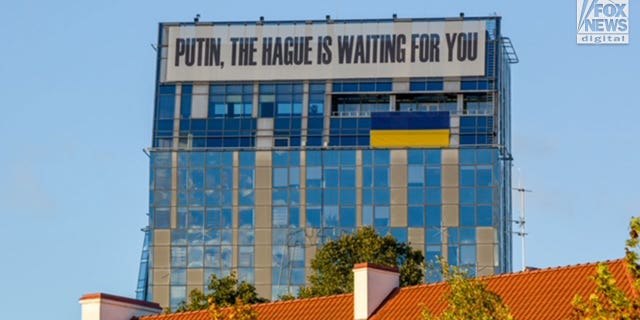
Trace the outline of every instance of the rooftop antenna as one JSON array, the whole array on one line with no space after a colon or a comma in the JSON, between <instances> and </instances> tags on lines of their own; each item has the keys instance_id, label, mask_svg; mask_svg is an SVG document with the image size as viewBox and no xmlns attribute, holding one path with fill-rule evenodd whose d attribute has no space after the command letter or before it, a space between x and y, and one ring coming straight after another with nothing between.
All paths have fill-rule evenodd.
<instances>
[{"instance_id":1,"label":"rooftop antenna","mask_svg":"<svg viewBox=\"0 0 640 320\"><path fill-rule=\"evenodd\" d=\"M518 169L519 177L518 188L512 188L520 194L520 219L513 221L517 224L519 224L520 228L519 232L515 232L513 233L521 237L521 241L522 271L526 271L526 245L525 238L527 234L525 227L525 210L526 192L532 192L532 190L525 189L522 185L522 177L520 169Z\"/></svg>"}]
</instances>

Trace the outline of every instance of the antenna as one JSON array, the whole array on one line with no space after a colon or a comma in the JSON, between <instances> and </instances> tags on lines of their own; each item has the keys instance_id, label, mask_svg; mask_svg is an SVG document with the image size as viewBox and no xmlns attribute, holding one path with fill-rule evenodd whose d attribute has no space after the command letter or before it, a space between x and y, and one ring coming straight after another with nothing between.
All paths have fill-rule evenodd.
<instances>
[{"instance_id":1,"label":"antenna","mask_svg":"<svg viewBox=\"0 0 640 320\"><path fill-rule=\"evenodd\" d=\"M522 175L519 168L518 170L519 174L518 188L512 188L520 194L520 219L512 221L515 223L520 225L520 232L515 232L513 233L521 237L521 243L522 267L522 271L526 271L526 245L525 238L527 234L525 227L525 210L526 192L532 192L532 190L525 189L522 185Z\"/></svg>"}]
</instances>

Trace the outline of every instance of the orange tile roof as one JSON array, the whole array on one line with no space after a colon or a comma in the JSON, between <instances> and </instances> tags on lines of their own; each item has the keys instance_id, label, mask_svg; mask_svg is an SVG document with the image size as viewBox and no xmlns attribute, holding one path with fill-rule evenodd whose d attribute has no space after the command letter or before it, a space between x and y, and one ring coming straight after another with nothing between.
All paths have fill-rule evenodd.
<instances>
[{"instance_id":1,"label":"orange tile roof","mask_svg":"<svg viewBox=\"0 0 640 320\"><path fill-rule=\"evenodd\" d=\"M344 294L333 296L286 301L282 301L253 305L258 314L258 319L263 320L324 320L328 319L327 314L331 315L330 319L341 320L353 320L353 294ZM140 317L141 320L210 320L209 313L206 311L199 311Z\"/></svg>"},{"instance_id":2,"label":"orange tile roof","mask_svg":"<svg viewBox=\"0 0 640 320\"><path fill-rule=\"evenodd\" d=\"M509 306L514 318L519 320L532 319L566 319L571 313L571 303L576 293L586 297L595 291L595 282L589 277L596 273L597 263L587 264L530 271L487 277L483 279L487 282L488 289L500 295L504 303ZM447 304L441 299L448 286L445 283L440 283L401 288L396 291L370 320L403 319L416 319L422 310L421 303L437 315L443 311ZM607 263L619 286L626 292L634 292L632 283L625 260L615 260Z\"/></svg>"},{"instance_id":3,"label":"orange tile roof","mask_svg":"<svg viewBox=\"0 0 640 320\"><path fill-rule=\"evenodd\" d=\"M507 274L483 278L487 282L488 288L501 296L505 304L509 306L515 319L521 320L530 319L566 319L571 311L571 302L577 293L585 297L595 291L595 285L590 276L595 274L597 263L587 264ZM318 319L353 320L353 293L326 297L260 304L254 306L260 320L314 320ZM391 293L370 319L377 320L418 319L422 309L422 304L437 315L447 306L442 297L447 288L446 283L437 283L401 288ZM626 292L636 294L624 259L606 262L617 281L617 284ZM142 317L141 320L210 320L208 311L199 311Z\"/></svg>"}]
</instances>

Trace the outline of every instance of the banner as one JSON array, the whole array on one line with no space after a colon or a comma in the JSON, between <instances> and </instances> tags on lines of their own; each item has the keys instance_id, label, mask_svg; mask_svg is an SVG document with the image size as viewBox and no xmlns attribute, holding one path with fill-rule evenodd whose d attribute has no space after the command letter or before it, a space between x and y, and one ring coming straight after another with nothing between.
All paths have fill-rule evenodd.
<instances>
[{"instance_id":1,"label":"banner","mask_svg":"<svg viewBox=\"0 0 640 320\"><path fill-rule=\"evenodd\" d=\"M165 26L167 39L163 43L163 82L190 81L230 81L380 78L415 77L483 76L485 72L486 21L482 20L462 21L371 22L359 23L309 23L274 25L238 24L198 26Z\"/></svg>"}]
</instances>

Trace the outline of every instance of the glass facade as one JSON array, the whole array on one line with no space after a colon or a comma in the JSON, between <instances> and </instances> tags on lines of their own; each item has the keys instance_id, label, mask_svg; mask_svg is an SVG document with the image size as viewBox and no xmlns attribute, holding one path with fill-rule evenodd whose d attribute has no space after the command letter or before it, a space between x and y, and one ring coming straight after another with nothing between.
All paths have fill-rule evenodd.
<instances>
[{"instance_id":1,"label":"glass facade","mask_svg":"<svg viewBox=\"0 0 640 320\"><path fill-rule=\"evenodd\" d=\"M502 53L498 17L486 18L486 77L328 80L161 83L157 84L152 145L150 152L149 218L137 292L138 297L173 307L187 298L188 292L196 288L205 289L210 275L224 276L235 270L240 278L254 284L262 296L273 299L286 294L295 294L305 282L313 255L324 243L363 226L373 226L381 234L390 234L424 252L428 263L442 257L478 276L511 271L511 219L509 65ZM406 147L383 147L371 138L379 128L375 117L386 114L446 115L447 145L425 145ZM439 274L428 274L427 281L439 281Z\"/></svg>"}]
</instances>

